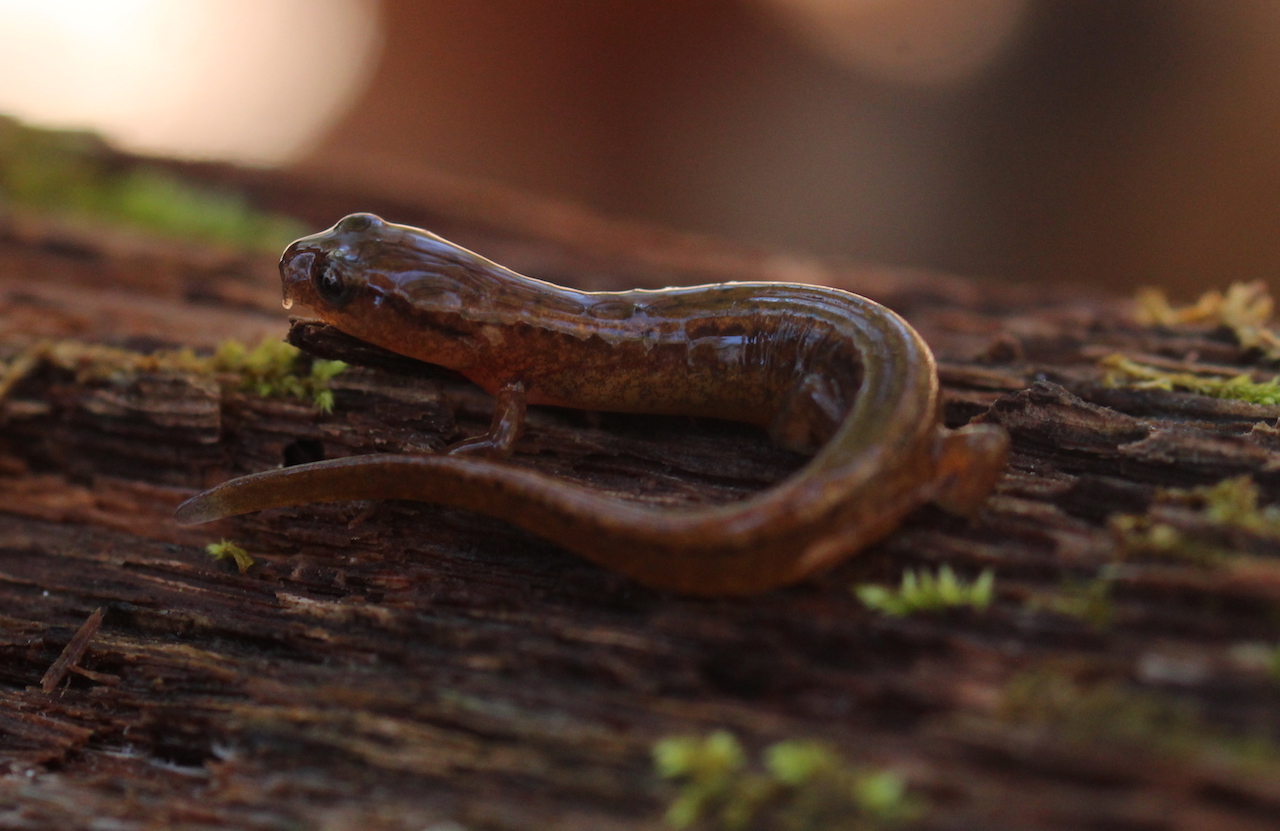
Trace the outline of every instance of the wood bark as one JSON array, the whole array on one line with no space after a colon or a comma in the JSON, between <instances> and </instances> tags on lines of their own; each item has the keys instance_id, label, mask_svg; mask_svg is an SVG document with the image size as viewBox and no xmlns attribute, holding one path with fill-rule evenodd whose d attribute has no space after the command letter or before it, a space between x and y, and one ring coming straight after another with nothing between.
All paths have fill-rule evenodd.
<instances>
[{"instance_id":1,"label":"wood bark","mask_svg":"<svg viewBox=\"0 0 1280 831\"><path fill-rule=\"evenodd\" d=\"M1013 438L1012 463L982 514L969 521L923 507L886 541L816 581L747 600L696 600L648 590L494 519L416 503L342 504L275 510L193 529L174 525L171 510L195 490L234 475L307 459L366 452L433 449L486 428L491 400L459 378L371 355L335 380L335 410L232 390L208 376L166 372L89 375L43 362L8 392L0 445L0 827L424 829L449 820L469 829L659 829L673 786L654 777L649 749L660 737L732 729L752 751L786 738L822 738L860 765L897 770L931 806L918 825L934 829L1275 828L1280 807L1275 765L1242 763L1224 751L1237 739L1280 742L1280 682L1247 650L1280 642L1280 545L1266 534L1239 532L1231 543L1245 554L1212 564L1127 556L1107 518L1149 509L1160 488L1198 486L1249 473L1269 503L1280 495L1279 408L1166 391L1107 388L1097 360L1114 352L1171 366L1273 369L1224 330L1153 329L1131 323L1126 302L1047 288L985 284L943 275L836 265L597 219L557 205L441 179L380 188L293 175L180 164L186 175L243 189L258 203L324 226L355 209L426 226L530 275L597 289L743 279L807 280L855 289L905 314L937 352L951 425L979 418L1006 426ZM72 339L144 350L286 336L272 260L10 215L0 225L0 357L10 360L41 340ZM770 486L804 461L740 425L535 408L513 462L586 483L626 498L673 506L732 500ZM1085 730L1091 721L1010 713L1010 686L1039 672L1085 689L1119 688L1194 713L1196 746L1177 751L1147 735ZM997 587L991 608L894 617L868 610L850 591L858 583L896 584L904 569L946 566L969 578L993 568ZM1108 621L1066 614L1052 600L1106 572ZM241 543L257 562L243 574L202 549L223 536ZM299 329L295 340L352 358L351 347Z\"/></svg>"}]
</instances>

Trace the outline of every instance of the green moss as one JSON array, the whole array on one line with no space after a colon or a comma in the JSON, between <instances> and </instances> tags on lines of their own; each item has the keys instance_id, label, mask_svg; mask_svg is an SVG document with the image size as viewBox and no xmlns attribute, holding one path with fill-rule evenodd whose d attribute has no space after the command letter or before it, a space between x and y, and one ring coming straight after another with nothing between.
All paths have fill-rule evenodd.
<instances>
[{"instance_id":1,"label":"green moss","mask_svg":"<svg viewBox=\"0 0 1280 831\"><path fill-rule=\"evenodd\" d=\"M99 211L103 218L169 236L219 243L258 250L277 252L306 232L305 226L292 218L255 211L243 196L234 192L193 185L160 170L144 167L133 171L120 178L104 195Z\"/></svg>"},{"instance_id":2,"label":"green moss","mask_svg":"<svg viewBox=\"0 0 1280 831\"><path fill-rule=\"evenodd\" d=\"M1190 504L1199 505L1206 519L1218 525L1236 528L1280 538L1280 508L1271 505L1259 509L1258 502L1259 492L1255 482L1248 475L1225 479L1213 485L1184 490L1166 490L1160 498L1171 501L1179 500Z\"/></svg>"},{"instance_id":3,"label":"green moss","mask_svg":"<svg viewBox=\"0 0 1280 831\"><path fill-rule=\"evenodd\" d=\"M706 736L667 738L654 745L653 758L659 776L683 781L680 791L669 807L665 818L671 827L679 829L695 827L733 831L779 827L788 831L864 831L890 827L917 817L924 811L921 800L909 794L903 778L891 772L861 770L850 765L829 745L808 741L784 741L765 748L760 765L752 766L736 737L724 730Z\"/></svg>"},{"instance_id":4,"label":"green moss","mask_svg":"<svg viewBox=\"0 0 1280 831\"><path fill-rule=\"evenodd\" d=\"M1120 547L1122 556L1128 558L1143 556L1177 560L1207 567L1216 567L1242 554L1223 541L1224 535L1234 531L1280 541L1280 507L1259 505L1259 490L1250 476L1242 476L1225 479L1213 485L1187 489L1163 489L1157 492L1152 508L1142 515L1121 514L1112 516L1108 524Z\"/></svg>"},{"instance_id":5,"label":"green moss","mask_svg":"<svg viewBox=\"0 0 1280 831\"><path fill-rule=\"evenodd\" d=\"M1102 739L1122 739L1145 744L1180 745L1197 722L1188 708L1131 690L1111 681L1085 687L1068 676L1048 671L1037 671L1017 677L1005 688L998 715L1007 720L1053 727L1066 738L1077 741L1094 741Z\"/></svg>"},{"instance_id":6,"label":"green moss","mask_svg":"<svg viewBox=\"0 0 1280 831\"><path fill-rule=\"evenodd\" d=\"M1103 568L1097 577L1088 580L1070 579L1065 581L1056 593L1032 599L1027 605L1032 611L1045 610L1081 619L1099 628L1104 628L1110 624L1114 614L1114 608L1111 597L1114 580L1113 569Z\"/></svg>"},{"instance_id":7,"label":"green moss","mask_svg":"<svg viewBox=\"0 0 1280 831\"><path fill-rule=\"evenodd\" d=\"M1263 672L1276 682L1280 682L1280 644L1273 644L1254 642L1247 642L1237 644L1231 648L1230 653L1233 660L1238 664L1249 669Z\"/></svg>"},{"instance_id":8,"label":"green moss","mask_svg":"<svg viewBox=\"0 0 1280 831\"><path fill-rule=\"evenodd\" d=\"M1238 400L1250 403L1273 406L1280 405L1280 377L1269 381L1255 382L1246 374L1227 377L1204 376L1191 373L1172 373L1133 361L1119 354L1113 354L1102 359L1099 363L1107 372L1102 382L1108 386L1143 389L1179 390L1215 398Z\"/></svg>"},{"instance_id":9,"label":"green moss","mask_svg":"<svg viewBox=\"0 0 1280 831\"><path fill-rule=\"evenodd\" d=\"M754 811L757 800L747 792L754 793L757 777L751 777L750 788L745 780L746 755L735 737L726 731L718 731L702 739L691 737L670 738L659 741L654 747L653 758L659 777L685 779L685 785L666 811L666 820L671 827L681 829L690 827L703 816L718 815L726 828L741 828L738 818L748 810Z\"/></svg>"},{"instance_id":10,"label":"green moss","mask_svg":"<svg viewBox=\"0 0 1280 831\"><path fill-rule=\"evenodd\" d=\"M229 559L233 561L240 573L244 573L254 564L254 560L244 548L233 542L224 539L219 542L207 544L205 551L215 560Z\"/></svg>"},{"instance_id":11,"label":"green moss","mask_svg":"<svg viewBox=\"0 0 1280 831\"><path fill-rule=\"evenodd\" d=\"M265 338L255 347L249 349L237 341L225 341L209 360L209 371L231 373L240 377L240 390L254 393L263 397L289 397L311 400L320 411L330 413L335 400L329 386L330 381L348 366L340 361L309 359L299 350L286 342Z\"/></svg>"},{"instance_id":12,"label":"green moss","mask_svg":"<svg viewBox=\"0 0 1280 831\"><path fill-rule=\"evenodd\" d=\"M144 354L120 348L66 341L40 343L21 352L0 371L0 400L22 378L44 362L74 373L80 382L117 380L141 372L174 372L218 375L240 390L266 397L296 398L310 401L324 413L332 410L334 398L329 382L348 366L340 361L314 359L287 343L267 337L252 349L237 341L227 341L221 344L212 356L202 356L187 348Z\"/></svg>"},{"instance_id":13,"label":"green moss","mask_svg":"<svg viewBox=\"0 0 1280 831\"><path fill-rule=\"evenodd\" d=\"M981 611L986 609L993 597L994 575L990 569L984 570L974 582L968 583L957 577L949 566L944 565L934 574L922 569L919 573L913 570L904 571L901 584L897 591L882 586L866 584L854 587L854 593L867 607L892 616L903 616L920 612L930 612L965 606Z\"/></svg>"},{"instance_id":14,"label":"green moss","mask_svg":"<svg viewBox=\"0 0 1280 831\"><path fill-rule=\"evenodd\" d=\"M1268 327L1274 308L1274 303L1265 284L1261 281L1233 283L1224 293L1216 290L1205 293L1192 306L1174 307L1161 290L1153 288L1140 289L1136 297L1135 318L1143 325L1175 326L1180 325L1205 325L1213 327L1226 327L1232 331L1241 347L1260 350L1267 359L1280 360L1280 337Z\"/></svg>"},{"instance_id":15,"label":"green moss","mask_svg":"<svg viewBox=\"0 0 1280 831\"><path fill-rule=\"evenodd\" d=\"M1271 766L1280 762L1280 750L1263 736L1239 737L1230 735L1205 723L1195 710L1186 704L1141 691L1113 681L1084 684L1066 675L1047 670L1039 670L1017 677L1006 686L997 714L1005 721L1042 727L1071 744L1121 744L1160 755L1187 757L1212 754L1234 763Z\"/></svg>"},{"instance_id":16,"label":"green moss","mask_svg":"<svg viewBox=\"0 0 1280 831\"><path fill-rule=\"evenodd\" d=\"M306 231L296 219L254 210L243 195L232 191L190 183L155 166L123 164L99 138L86 133L29 128L10 118L0 117L0 201L38 212L115 223L173 237L275 252Z\"/></svg>"},{"instance_id":17,"label":"green moss","mask_svg":"<svg viewBox=\"0 0 1280 831\"><path fill-rule=\"evenodd\" d=\"M1150 558L1178 561L1207 568L1214 568L1223 564L1236 553L1229 548L1191 533L1185 533L1169 523L1159 521L1145 515L1118 515L1111 518L1107 524L1119 543L1121 556L1127 559Z\"/></svg>"},{"instance_id":18,"label":"green moss","mask_svg":"<svg viewBox=\"0 0 1280 831\"><path fill-rule=\"evenodd\" d=\"M1249 555L1232 545L1232 536L1242 545L1241 534L1280 541L1280 506L1259 506L1259 491L1255 482L1247 476L1227 478L1213 485L1184 489L1162 489L1157 492L1150 508L1144 514L1115 514L1108 518L1108 526L1117 544L1119 560L1149 559L1169 561L1205 568L1219 568ZM1056 593L1032 598L1027 605L1032 610L1046 610L1084 619L1100 627L1108 625L1113 615L1111 596L1118 564L1105 565L1092 580L1067 579Z\"/></svg>"}]
</instances>

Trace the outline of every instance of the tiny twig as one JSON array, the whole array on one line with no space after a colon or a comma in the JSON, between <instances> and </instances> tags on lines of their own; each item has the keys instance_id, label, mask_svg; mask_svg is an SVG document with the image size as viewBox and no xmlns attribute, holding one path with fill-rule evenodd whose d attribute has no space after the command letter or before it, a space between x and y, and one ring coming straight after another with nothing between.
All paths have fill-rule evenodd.
<instances>
[{"instance_id":1,"label":"tiny twig","mask_svg":"<svg viewBox=\"0 0 1280 831\"><path fill-rule=\"evenodd\" d=\"M104 614L101 607L93 612L75 634L59 656L48 669L41 680L41 688L44 693L51 693L71 670L83 655L92 639L100 627Z\"/></svg>"}]
</instances>

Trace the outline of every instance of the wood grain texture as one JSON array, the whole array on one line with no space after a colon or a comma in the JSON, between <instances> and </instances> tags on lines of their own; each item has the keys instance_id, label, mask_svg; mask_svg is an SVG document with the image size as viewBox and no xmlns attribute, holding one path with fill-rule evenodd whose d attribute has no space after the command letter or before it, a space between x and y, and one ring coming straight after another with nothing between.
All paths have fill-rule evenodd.
<instances>
[{"instance_id":1,"label":"wood grain texture","mask_svg":"<svg viewBox=\"0 0 1280 831\"><path fill-rule=\"evenodd\" d=\"M1204 735L1279 739L1280 682L1238 655L1240 645L1280 642L1280 544L1248 533L1234 541L1249 554L1216 566L1124 557L1107 517L1147 509L1160 487L1200 485L1252 473L1268 502L1280 495L1279 409L1172 392L1107 389L1096 360L1117 350L1137 359L1268 372L1225 331L1152 331L1127 322L1123 302L887 270L841 269L699 239L618 226L500 193L440 187L413 200L282 175L185 166L188 172L245 186L260 201L325 224L357 208L422 224L535 276L602 289L728 279L810 279L860 290L908 316L940 357L949 424L977 418L1005 425L1014 438L1013 462L988 506L972 523L922 508L885 542L817 581L747 600L698 601L649 591L509 526L460 511L406 503L285 508L193 530L171 523L172 508L196 489L236 474L323 455L433 449L486 428L489 398L453 375L364 352L316 330L294 330L294 340L371 365L338 376L334 412L228 390L207 377L158 373L91 379L44 365L11 390L0 442L0 827L423 829L450 819L469 829L657 829L671 787L653 777L648 749L660 736L732 729L753 749L784 738L822 737L862 764L897 769L933 805L920 826L938 829L1266 829L1280 813L1276 769L1240 764L1213 743L1178 753L1145 736L1092 735L1007 713L1009 684L1050 671L1086 689L1107 683L1194 711ZM38 338L72 338L144 349L287 333L270 262L12 217L0 224L0 357L10 358ZM534 409L514 462L657 505L730 501L769 486L802 462L750 428L713 422ZM904 568L947 564L968 577L993 567L998 591L989 611L892 618L870 612L849 591L856 582L896 583ZM1088 582L1110 563L1110 622L1103 626L1045 605L1073 581ZM40 682L96 608L104 619L79 659L49 694ZM257 561L244 575L204 554L203 545L226 536L245 546Z\"/></svg>"}]
</instances>

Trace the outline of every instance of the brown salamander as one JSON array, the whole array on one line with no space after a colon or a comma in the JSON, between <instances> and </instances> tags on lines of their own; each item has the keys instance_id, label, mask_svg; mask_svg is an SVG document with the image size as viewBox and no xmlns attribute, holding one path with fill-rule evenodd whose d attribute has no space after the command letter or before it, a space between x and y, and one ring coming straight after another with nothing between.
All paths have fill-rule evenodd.
<instances>
[{"instance_id":1,"label":"brown salamander","mask_svg":"<svg viewBox=\"0 0 1280 831\"><path fill-rule=\"evenodd\" d=\"M916 332L895 313L858 295L827 287L779 283L729 283L655 290L586 293L522 276L424 230L388 223L370 214L356 214L288 246L280 264L286 308L297 304L348 335L407 356L455 369L497 397L490 432L459 443L440 455L366 455L293 466L233 479L189 500L176 513L182 523L196 523L267 508L335 500L410 499L468 508L512 522L648 585L696 595L741 595L765 591L829 568L889 533L909 511L930 499L960 513L977 510L1004 467L1008 437L995 425L970 425L953 431L940 426L938 378L932 353ZM784 447L817 453L801 470L764 492L737 503L688 509L655 509L503 463L521 433L526 404L548 404L595 410L709 416L758 424Z\"/></svg>"}]
</instances>

